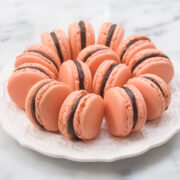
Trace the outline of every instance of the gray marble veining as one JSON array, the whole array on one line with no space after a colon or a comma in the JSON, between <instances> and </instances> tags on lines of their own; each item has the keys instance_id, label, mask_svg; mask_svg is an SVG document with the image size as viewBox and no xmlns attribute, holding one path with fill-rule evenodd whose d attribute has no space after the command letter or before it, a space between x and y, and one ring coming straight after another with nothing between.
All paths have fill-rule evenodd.
<instances>
[{"instance_id":1,"label":"gray marble veining","mask_svg":"<svg viewBox=\"0 0 180 180\"><path fill-rule=\"evenodd\" d=\"M102 22L109 21L123 25L125 29L125 35L126 37L134 33L143 33L149 35L158 48L166 53L172 60L176 60L180 59L180 0L90 0L86 1L80 0L72 1L74 0L52 0L32 0L30 1L16 0L1 1L0 10L0 66L10 60L15 59L15 56L22 52L24 48L33 43L40 43L40 36L42 31L50 31L55 28L62 28L67 32L68 24L83 19L90 21L94 25L97 36L98 30ZM164 145L154 149L141 156L110 163L77 163L66 160L49 158L27 149L20 146L0 129L0 167L1 171L0 180L12 180L23 179L30 180L41 179L45 180L54 179L140 179L171 179L176 180L180 179L180 135L177 135Z\"/></svg>"}]
</instances>

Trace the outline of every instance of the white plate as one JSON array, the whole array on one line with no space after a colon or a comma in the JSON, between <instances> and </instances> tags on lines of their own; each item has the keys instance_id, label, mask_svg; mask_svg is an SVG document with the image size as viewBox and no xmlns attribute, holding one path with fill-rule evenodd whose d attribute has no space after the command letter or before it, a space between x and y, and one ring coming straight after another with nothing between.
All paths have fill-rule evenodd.
<instances>
[{"instance_id":1,"label":"white plate","mask_svg":"<svg viewBox=\"0 0 180 180\"><path fill-rule=\"evenodd\" d=\"M23 146L29 148L45 155L57 158L64 158L75 161L94 162L98 161L105 162L109 162L114 161L120 159L131 157L139 155L145 152L154 147L159 146L167 141L180 130L180 74L176 73L174 78L170 85L172 96L171 104L167 111L163 114L161 118L147 123L143 129L139 132L130 134L128 137L124 138L113 137L108 133L107 128L104 122L100 133L96 139L91 141L85 142L76 142L65 139L63 136L39 130L33 127L33 126L26 117L25 112L16 107L9 98L6 87L8 78L10 74L13 70L12 62L3 68L0 74L1 79L0 88L0 122L4 130L12 137L16 140ZM178 70L179 65L175 63L175 65Z\"/></svg>"}]
</instances>

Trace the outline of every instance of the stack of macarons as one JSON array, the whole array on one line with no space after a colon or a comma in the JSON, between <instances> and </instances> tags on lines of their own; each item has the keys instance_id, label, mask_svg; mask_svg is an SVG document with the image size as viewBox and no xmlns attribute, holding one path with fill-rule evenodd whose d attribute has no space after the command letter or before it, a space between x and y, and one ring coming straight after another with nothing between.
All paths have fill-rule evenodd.
<instances>
[{"instance_id":1,"label":"stack of macarons","mask_svg":"<svg viewBox=\"0 0 180 180\"><path fill-rule=\"evenodd\" d=\"M12 73L8 81L8 92L11 99L19 108L23 109L34 126L42 130L53 132L60 133L69 139L82 140L89 140L96 137L100 129L104 115L111 134L122 137L126 136L131 132L139 131L145 124L147 120L153 120L161 116L163 112L167 109L170 103L171 94L167 84L173 79L174 71L172 63L166 54L157 49L148 36L139 34L123 39L124 35L124 29L121 25L104 22L100 28L96 43L94 30L92 24L86 21L79 21L70 25L68 31L68 37L62 29L55 29L51 32L44 32L41 36L41 44L32 45L25 49L21 54L17 56L14 65L15 69Z\"/></svg>"}]
</instances>

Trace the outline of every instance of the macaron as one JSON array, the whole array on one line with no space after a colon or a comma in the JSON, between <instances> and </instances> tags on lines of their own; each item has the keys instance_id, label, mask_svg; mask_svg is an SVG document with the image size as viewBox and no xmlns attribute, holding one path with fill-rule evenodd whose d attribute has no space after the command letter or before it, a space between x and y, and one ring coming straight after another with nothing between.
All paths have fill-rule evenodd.
<instances>
[{"instance_id":1,"label":"macaron","mask_svg":"<svg viewBox=\"0 0 180 180\"><path fill-rule=\"evenodd\" d=\"M145 124L147 116L147 110L145 102L143 97L139 90L134 86L132 85L125 85L120 88L121 87L115 87L108 90L105 94L104 100L105 106L105 116L106 120L109 130L113 135L122 137L126 136L131 132L135 132L140 130Z\"/></svg>"},{"instance_id":2,"label":"macaron","mask_svg":"<svg viewBox=\"0 0 180 180\"><path fill-rule=\"evenodd\" d=\"M58 124L58 118L60 109L65 99L71 92L71 90L69 86L61 82L59 82L55 80L50 79L46 79L38 82L32 86L32 87L29 91L26 99L25 106L26 113L29 119L33 124L36 127L40 129L48 131L57 132L59 131Z\"/></svg>"},{"instance_id":3,"label":"macaron","mask_svg":"<svg viewBox=\"0 0 180 180\"><path fill-rule=\"evenodd\" d=\"M119 58L119 56L111 49L106 46L102 45L91 45L91 46L84 48L78 55L77 60L83 61L83 62L87 64L90 69L92 77L94 77L94 75L97 69L102 62L106 60L113 60L117 63L120 63Z\"/></svg>"},{"instance_id":4,"label":"macaron","mask_svg":"<svg viewBox=\"0 0 180 180\"><path fill-rule=\"evenodd\" d=\"M71 52L69 40L65 33L62 29L55 29L55 30L49 33L50 32L46 32L42 33L41 38L42 44L43 44L49 47L56 53L59 58L59 62L60 64L67 60L71 59Z\"/></svg>"},{"instance_id":5,"label":"macaron","mask_svg":"<svg viewBox=\"0 0 180 180\"><path fill-rule=\"evenodd\" d=\"M73 90L79 90L83 89L89 91L87 92L91 92L92 80L91 73L88 66L84 63L82 61L72 60L68 60L61 65L59 75L59 80L69 85L72 89Z\"/></svg>"},{"instance_id":6,"label":"macaron","mask_svg":"<svg viewBox=\"0 0 180 180\"><path fill-rule=\"evenodd\" d=\"M105 45L109 47L115 51L116 51L117 48L120 44L123 38L124 34L124 29L121 25L113 24L109 22L106 22L102 24L98 35L97 44L100 44Z\"/></svg>"},{"instance_id":7,"label":"macaron","mask_svg":"<svg viewBox=\"0 0 180 180\"><path fill-rule=\"evenodd\" d=\"M95 43L95 38L94 29L91 23L90 23L86 21L82 21L82 20L78 22L75 22L69 25L68 32L71 47L72 55L72 59L74 60L76 59L79 52L86 47Z\"/></svg>"},{"instance_id":8,"label":"macaron","mask_svg":"<svg viewBox=\"0 0 180 180\"><path fill-rule=\"evenodd\" d=\"M104 97L104 92L113 87L120 87L126 83L131 76L131 72L129 67L124 64L117 64L115 61L111 60L107 60L100 64L100 65L96 72L94 77L93 80L92 88L94 93L99 94L103 97Z\"/></svg>"},{"instance_id":9,"label":"macaron","mask_svg":"<svg viewBox=\"0 0 180 180\"><path fill-rule=\"evenodd\" d=\"M70 94L65 100L60 110L58 123L60 132L66 137L69 139L79 140L90 140L96 137L100 129L101 124L103 119L104 111L104 104L103 100L99 95L93 94L92 93L88 94L88 92L84 90L78 90L80 91L75 91Z\"/></svg>"},{"instance_id":10,"label":"macaron","mask_svg":"<svg viewBox=\"0 0 180 180\"><path fill-rule=\"evenodd\" d=\"M12 100L16 105L22 109L26 108L25 107L25 100L28 92L31 87L37 82L44 79L49 79L49 78L53 79L55 78L53 73L47 68L44 66L40 64L32 63L25 63L15 69L9 78L7 87L9 95Z\"/></svg>"},{"instance_id":11,"label":"macaron","mask_svg":"<svg viewBox=\"0 0 180 180\"><path fill-rule=\"evenodd\" d=\"M132 76L135 77L140 75L149 73L157 75L163 79L167 83L169 83L172 79L174 74L174 70L172 62L170 60L167 55L160 51L156 49L145 49L135 54L131 60L128 65L131 69L132 73Z\"/></svg>"},{"instance_id":12,"label":"macaron","mask_svg":"<svg viewBox=\"0 0 180 180\"><path fill-rule=\"evenodd\" d=\"M57 78L60 65L59 59L55 52L53 51L48 47L44 45L40 44L36 44L28 47L23 53L16 57L16 60L14 65L15 67L16 68L25 63L36 63L41 64L45 66L51 70L55 75Z\"/></svg>"},{"instance_id":13,"label":"macaron","mask_svg":"<svg viewBox=\"0 0 180 180\"><path fill-rule=\"evenodd\" d=\"M159 77L153 74L145 74L138 77L135 77L131 79L129 79L128 84L130 84L136 86L142 94L145 100L147 108L147 113L148 111L147 118L149 120L153 120L161 116L163 112L167 109L170 103L171 95L170 90L168 87L167 83L164 81Z\"/></svg>"},{"instance_id":14,"label":"macaron","mask_svg":"<svg viewBox=\"0 0 180 180\"><path fill-rule=\"evenodd\" d=\"M132 57L138 52L144 49L150 49L155 48L155 45L151 42L150 38L145 35L141 34L136 34L131 36L130 36L123 41L122 42L119 46L116 51L120 58L120 61L128 65Z\"/></svg>"}]
</instances>

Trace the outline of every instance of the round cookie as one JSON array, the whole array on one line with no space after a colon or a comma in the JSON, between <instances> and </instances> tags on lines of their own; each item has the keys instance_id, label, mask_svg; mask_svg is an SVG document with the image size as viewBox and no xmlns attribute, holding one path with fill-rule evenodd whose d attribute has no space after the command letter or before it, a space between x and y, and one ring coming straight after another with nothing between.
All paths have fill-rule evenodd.
<instances>
[{"instance_id":1,"label":"round cookie","mask_svg":"<svg viewBox=\"0 0 180 180\"><path fill-rule=\"evenodd\" d=\"M121 43L117 49L117 51L116 51L120 58L120 61L128 65L131 59L136 53L144 49L150 49L155 48L154 44L151 42L150 38L145 35L140 34L136 34L131 36L130 36Z\"/></svg>"},{"instance_id":2,"label":"round cookie","mask_svg":"<svg viewBox=\"0 0 180 180\"><path fill-rule=\"evenodd\" d=\"M55 78L53 73L47 68L44 66L40 64L30 63L26 63L22 65L15 69L9 78L7 87L9 95L12 100L16 105L22 109L26 108L25 107L25 100L28 92L31 87L37 82L44 79L48 79L51 78L51 79Z\"/></svg>"},{"instance_id":3,"label":"round cookie","mask_svg":"<svg viewBox=\"0 0 180 180\"><path fill-rule=\"evenodd\" d=\"M54 73L57 78L58 74L58 73L60 65L59 59L55 52L53 51L48 47L44 45L40 44L36 44L28 47L23 53L16 57L16 60L14 65L15 67L16 68L25 63L36 63L41 64L45 66L50 69Z\"/></svg>"},{"instance_id":4,"label":"round cookie","mask_svg":"<svg viewBox=\"0 0 180 180\"><path fill-rule=\"evenodd\" d=\"M99 96L95 94L88 94L86 90L82 90L78 91L75 91L70 94L66 99L63 104L59 114L59 123L58 121L60 131L64 136L70 139L74 139L89 140L95 138L95 137L98 133L103 119L104 111L104 104L103 99Z\"/></svg>"},{"instance_id":5,"label":"round cookie","mask_svg":"<svg viewBox=\"0 0 180 180\"><path fill-rule=\"evenodd\" d=\"M71 90L69 86L61 82L59 82L55 80L50 79L46 79L38 82L29 90L26 100L25 105L26 113L29 119L37 128L46 130L48 131L57 132L59 131L58 124L58 119L59 113L61 106L65 99L71 92Z\"/></svg>"},{"instance_id":6,"label":"round cookie","mask_svg":"<svg viewBox=\"0 0 180 180\"><path fill-rule=\"evenodd\" d=\"M81 51L78 55L77 60L83 61L83 62L87 64L91 71L92 78L94 75L97 69L102 62L106 60L113 60L117 63L119 63L119 56L111 49L103 45L92 45L88 47L87 47Z\"/></svg>"},{"instance_id":7,"label":"round cookie","mask_svg":"<svg viewBox=\"0 0 180 180\"><path fill-rule=\"evenodd\" d=\"M95 37L94 30L92 24L86 21L82 21L82 20L78 22L74 22L74 23L69 25L68 32L71 47L72 55L72 59L75 60L76 60L77 56L80 51L86 47L95 43Z\"/></svg>"},{"instance_id":8,"label":"round cookie","mask_svg":"<svg viewBox=\"0 0 180 180\"><path fill-rule=\"evenodd\" d=\"M87 92L91 92L92 79L90 70L89 69L87 65L81 61L73 60L69 60L65 62L61 65L61 66L59 74L59 80L69 85L72 89L73 90L79 90L83 89L89 91Z\"/></svg>"},{"instance_id":9,"label":"round cookie","mask_svg":"<svg viewBox=\"0 0 180 180\"><path fill-rule=\"evenodd\" d=\"M107 124L111 133L116 136L120 136L122 137L126 136L131 132L140 130L145 124L147 116L147 111L145 102L143 97L139 90L135 87L131 85L126 85L121 88L117 87L116 87L109 89L105 94L104 102L105 104L105 116Z\"/></svg>"},{"instance_id":10,"label":"round cookie","mask_svg":"<svg viewBox=\"0 0 180 180\"><path fill-rule=\"evenodd\" d=\"M173 65L169 58L162 52L156 49L146 49L144 50L143 50L134 55L128 65L131 69L132 73L133 78L134 77L144 74L149 73L157 75L163 79L167 83L169 83L172 79L174 74L174 70Z\"/></svg>"},{"instance_id":11,"label":"round cookie","mask_svg":"<svg viewBox=\"0 0 180 180\"><path fill-rule=\"evenodd\" d=\"M116 50L120 44L123 38L124 34L124 29L121 25L113 24L109 22L106 22L102 24L98 35L97 44L100 44L105 45L109 47L115 51L116 51Z\"/></svg>"},{"instance_id":12,"label":"round cookie","mask_svg":"<svg viewBox=\"0 0 180 180\"><path fill-rule=\"evenodd\" d=\"M42 44L43 44L51 48L56 53L59 58L59 62L60 64L67 60L71 59L71 52L69 40L63 30L59 29L55 29L55 30L51 32L52 33L46 32L42 33L41 38Z\"/></svg>"},{"instance_id":13,"label":"round cookie","mask_svg":"<svg viewBox=\"0 0 180 180\"><path fill-rule=\"evenodd\" d=\"M113 87L120 87L126 83L127 81L131 76L131 72L129 67L124 64L118 64L114 61L110 60L107 60L102 63L101 64L97 70L93 79L93 83L92 88L94 93L99 94L103 97L104 97L104 92Z\"/></svg>"},{"instance_id":14,"label":"round cookie","mask_svg":"<svg viewBox=\"0 0 180 180\"><path fill-rule=\"evenodd\" d=\"M145 100L147 108L147 113L148 111L147 118L149 120L153 120L161 116L163 112L167 109L170 103L171 95L170 91L166 82L164 81L159 77L153 74L146 74L130 79L129 78L128 84L135 85L133 86L137 87L142 94Z\"/></svg>"}]
</instances>

